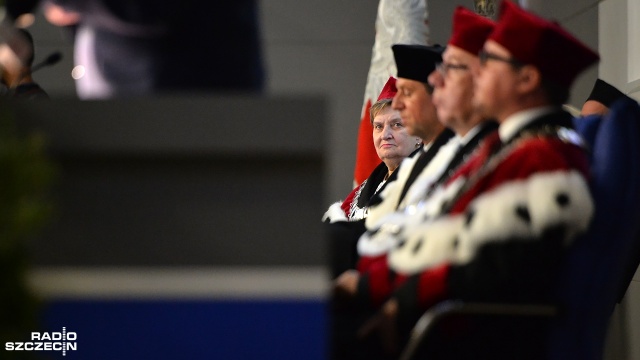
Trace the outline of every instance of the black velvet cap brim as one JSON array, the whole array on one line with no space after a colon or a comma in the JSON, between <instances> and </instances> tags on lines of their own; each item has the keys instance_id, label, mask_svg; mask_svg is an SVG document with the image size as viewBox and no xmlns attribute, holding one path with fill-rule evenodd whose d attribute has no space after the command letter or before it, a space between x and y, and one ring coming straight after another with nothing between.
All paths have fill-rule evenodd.
<instances>
[{"instance_id":1,"label":"black velvet cap brim","mask_svg":"<svg viewBox=\"0 0 640 360\"><path fill-rule=\"evenodd\" d=\"M442 54L445 48L439 45L428 46L420 45L413 45L397 44L392 46L395 61L397 68L397 77L409 79L427 83L428 77L435 69L436 63L442 62Z\"/></svg>"},{"instance_id":2,"label":"black velvet cap brim","mask_svg":"<svg viewBox=\"0 0 640 360\"><path fill-rule=\"evenodd\" d=\"M597 79L591 92L587 100L592 100L597 101L607 107L611 107L614 102L619 99L627 96L619 90L613 86L606 82L600 79Z\"/></svg>"}]
</instances>

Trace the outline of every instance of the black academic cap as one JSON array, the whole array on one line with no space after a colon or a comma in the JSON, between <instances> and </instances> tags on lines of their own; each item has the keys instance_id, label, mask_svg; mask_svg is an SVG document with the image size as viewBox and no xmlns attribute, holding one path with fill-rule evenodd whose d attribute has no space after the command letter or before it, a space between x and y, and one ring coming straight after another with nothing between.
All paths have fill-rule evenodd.
<instances>
[{"instance_id":1,"label":"black academic cap","mask_svg":"<svg viewBox=\"0 0 640 360\"><path fill-rule=\"evenodd\" d=\"M429 74L435 70L436 63L442 62L442 57L445 47L438 45L429 46L419 45L413 45L397 44L392 46L395 61L397 69L397 78L405 78L422 82L427 84Z\"/></svg>"},{"instance_id":2,"label":"black academic cap","mask_svg":"<svg viewBox=\"0 0 640 360\"><path fill-rule=\"evenodd\" d=\"M597 79L591 92L586 101L592 100L596 101L602 104L607 107L611 107L614 102L619 99L627 96L615 87L604 81L600 79Z\"/></svg>"}]
</instances>

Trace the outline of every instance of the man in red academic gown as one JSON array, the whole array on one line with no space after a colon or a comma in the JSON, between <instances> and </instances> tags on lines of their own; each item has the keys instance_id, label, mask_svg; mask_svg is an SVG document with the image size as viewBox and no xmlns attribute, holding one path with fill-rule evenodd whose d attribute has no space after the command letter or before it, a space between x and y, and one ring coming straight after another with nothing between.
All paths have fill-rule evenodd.
<instances>
[{"instance_id":1,"label":"man in red academic gown","mask_svg":"<svg viewBox=\"0 0 640 360\"><path fill-rule=\"evenodd\" d=\"M397 229L398 245L388 256L389 272L360 278L356 288L351 289L355 299L375 305L383 301L383 313L391 316L426 309L443 299L454 298L476 301L534 302L552 300L555 284L554 280L564 253L578 234L587 229L593 212L593 204L588 187L588 159L579 137L571 128L571 115L561 110L576 76L599 59L598 55L558 25L526 11L509 1L503 1L499 21L480 54L482 65L477 75L473 103L484 116L496 119L500 125L495 137L488 139L477 154L430 200L440 203L440 214L409 228Z\"/></svg>"}]
</instances>

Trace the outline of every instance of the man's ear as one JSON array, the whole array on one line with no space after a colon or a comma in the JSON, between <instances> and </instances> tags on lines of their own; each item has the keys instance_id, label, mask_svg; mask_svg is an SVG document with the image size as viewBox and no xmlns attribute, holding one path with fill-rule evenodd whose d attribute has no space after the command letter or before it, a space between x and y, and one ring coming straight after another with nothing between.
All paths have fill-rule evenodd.
<instances>
[{"instance_id":1,"label":"man's ear","mask_svg":"<svg viewBox=\"0 0 640 360\"><path fill-rule=\"evenodd\" d=\"M518 70L518 83L517 87L521 92L526 93L530 92L542 85L542 77L540 71L535 67L530 65L526 65Z\"/></svg>"}]
</instances>

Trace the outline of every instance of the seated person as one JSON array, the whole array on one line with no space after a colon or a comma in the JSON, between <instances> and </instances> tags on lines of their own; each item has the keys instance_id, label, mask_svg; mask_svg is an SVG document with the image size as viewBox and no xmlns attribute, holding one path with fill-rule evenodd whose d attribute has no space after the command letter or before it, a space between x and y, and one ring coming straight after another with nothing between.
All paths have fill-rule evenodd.
<instances>
[{"instance_id":1,"label":"seated person","mask_svg":"<svg viewBox=\"0 0 640 360\"><path fill-rule=\"evenodd\" d=\"M431 47L415 45L394 45L392 49L397 67L398 78L396 84L398 90L392 102L392 108L398 110L410 136L419 136L425 145L418 148L420 154L404 160L400 166L392 175L396 180L387 182L386 186L397 185L391 197L384 198L391 204L389 208L395 209L397 205L411 185L435 156L439 150L452 136L453 132L446 129L438 120L431 96L433 88L427 84L428 75L435 69L435 63L441 61L442 47ZM345 359L366 358L377 351L375 346L360 346L356 340L355 331L360 325L362 320L368 318L371 314L367 309L335 308L332 312L332 359ZM336 276L355 266L357 258L355 246L357 240L365 230L364 223L371 215L364 220L348 222L343 221L327 224L332 266L332 275Z\"/></svg>"},{"instance_id":2,"label":"seated person","mask_svg":"<svg viewBox=\"0 0 640 360\"><path fill-rule=\"evenodd\" d=\"M503 1L497 25L486 41L480 54L481 66L475 77L473 104L484 117L497 119L499 131L488 138L471 159L434 196L439 196L440 213L413 226L396 229L397 246L389 252L387 267L361 277L354 286L341 288L342 293L351 294L351 300L381 308L382 318L390 321L380 323L377 329L384 330L401 319L398 315L413 317L440 301L450 298L472 301L515 302L552 302L556 287L555 278L564 255L578 235L588 229L594 210L588 183L589 167L587 154L579 137L572 129L572 116L561 109L578 74L598 61L599 56L556 23L543 19L509 1ZM482 354L451 344L453 353L465 358L482 358Z\"/></svg>"},{"instance_id":3,"label":"seated person","mask_svg":"<svg viewBox=\"0 0 640 360\"><path fill-rule=\"evenodd\" d=\"M366 199L369 204L369 210L364 220L354 221L337 221L326 224L325 228L330 250L332 273L334 277L349 269L354 269L357 259L356 242L365 230L365 222L371 215L372 203L379 202L379 193L384 192L391 195L375 207L375 212L378 216L385 213L387 209L395 210L411 185L415 181L438 151L454 133L446 128L438 121L436 111L431 99L432 88L427 83L428 76L435 68L435 63L441 61L442 46L433 47L414 45L394 45L392 48L398 71L396 86L398 90L393 99L391 106L398 111L409 135L419 137L424 145L418 148L420 154L404 160L398 169L393 172L383 188L370 199ZM338 218L343 211L334 206L325 217L325 221L333 217ZM388 185L393 185L394 191L387 190Z\"/></svg>"},{"instance_id":4,"label":"seated person","mask_svg":"<svg viewBox=\"0 0 640 360\"><path fill-rule=\"evenodd\" d=\"M472 103L474 88L473 73L478 71L480 64L478 53L482 47L486 38L494 28L494 22L462 7L457 7L454 14L452 36L443 55L443 60L429 76L429 81L434 87L433 97L439 120L446 126L454 131L456 135L437 153L424 172L432 175L415 182L407 196L407 206L382 218L378 223L373 225L371 229L380 229L376 234L376 241L372 241L368 233L359 239L358 248L360 257L357 269L362 273L366 272L379 261L386 261L386 252L395 246L394 237L390 236L388 243L381 241L380 231L389 231L393 232L395 228L407 226L412 221L420 222L427 212L439 210L430 208L428 198L437 186L446 182L449 178L473 153L484 138L497 129L497 123L484 117L475 110ZM348 281L345 277L354 276L346 273L341 280Z\"/></svg>"},{"instance_id":5,"label":"seated person","mask_svg":"<svg viewBox=\"0 0 640 360\"><path fill-rule=\"evenodd\" d=\"M584 104L580 112L581 117L595 114L604 115L606 114L613 103L617 100L623 98L629 98L628 96L607 82L601 79L597 79L591 92Z\"/></svg>"},{"instance_id":6,"label":"seated person","mask_svg":"<svg viewBox=\"0 0 640 360\"><path fill-rule=\"evenodd\" d=\"M436 64L441 62L444 48L438 45L430 46L395 44L392 48L398 71L398 77L397 86L399 91L394 98L392 106L399 110L411 134L418 136L422 139L424 145L419 155L405 159L397 172L397 180L389 184L372 200L368 217L364 221L368 230L383 217L399 209L406 208L416 197L416 190L422 189L425 181L431 181L436 179L442 170L441 163L436 161L436 157L447 143L454 135L453 131L445 127L439 119L433 100L433 87L428 82L428 77L435 69Z\"/></svg>"},{"instance_id":7,"label":"seated person","mask_svg":"<svg viewBox=\"0 0 640 360\"><path fill-rule=\"evenodd\" d=\"M371 107L370 112L371 122L373 129L373 142L377 155L382 161L372 172L370 176L352 191L342 203L334 203L327 211L323 219L331 222L342 221L355 221L364 219L368 213L368 202L382 187L398 167L403 159L415 152L422 144L421 138L409 135L398 111L391 108L391 102L397 91L395 78L390 77L381 92L376 102Z\"/></svg>"}]
</instances>

